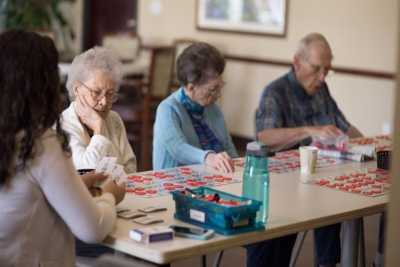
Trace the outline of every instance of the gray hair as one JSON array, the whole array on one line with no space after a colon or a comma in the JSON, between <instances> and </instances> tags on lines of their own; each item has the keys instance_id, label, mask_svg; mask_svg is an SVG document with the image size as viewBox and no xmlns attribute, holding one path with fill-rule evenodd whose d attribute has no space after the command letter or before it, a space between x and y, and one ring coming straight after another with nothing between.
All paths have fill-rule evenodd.
<instances>
[{"instance_id":1,"label":"gray hair","mask_svg":"<svg viewBox=\"0 0 400 267\"><path fill-rule=\"evenodd\" d=\"M319 43L321 44L331 51L331 50L330 46L327 40L322 34L318 33L310 33L301 39L298 45L297 49L295 53L296 56L304 58L308 58L308 54L310 45L315 43Z\"/></svg>"},{"instance_id":2,"label":"gray hair","mask_svg":"<svg viewBox=\"0 0 400 267\"><path fill-rule=\"evenodd\" d=\"M95 71L101 71L105 72L111 76L113 80L116 84L116 90L118 90L122 79L122 64L117 58L112 51L106 48L97 46L90 49L75 57L71 65L66 84L70 99L74 101L75 95L73 91L73 87L75 82L79 81L83 82L87 80L91 74Z\"/></svg>"}]
</instances>

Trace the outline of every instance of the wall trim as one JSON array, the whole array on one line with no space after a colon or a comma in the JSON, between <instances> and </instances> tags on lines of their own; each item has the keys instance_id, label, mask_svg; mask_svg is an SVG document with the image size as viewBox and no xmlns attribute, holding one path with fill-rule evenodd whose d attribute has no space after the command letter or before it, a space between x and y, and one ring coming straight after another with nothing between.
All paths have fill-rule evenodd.
<instances>
[{"instance_id":1,"label":"wall trim","mask_svg":"<svg viewBox=\"0 0 400 267\"><path fill-rule=\"evenodd\" d=\"M351 75L362 76L370 78L384 79L395 80L396 76L395 72L376 71L361 69L354 68L340 67L333 66L332 69L335 73L338 73ZM287 61L271 59L260 58L256 57L249 57L236 55L226 54L224 56L226 60L231 61L235 61L252 64L260 64L276 66L287 67L291 67L291 62Z\"/></svg>"}]
</instances>

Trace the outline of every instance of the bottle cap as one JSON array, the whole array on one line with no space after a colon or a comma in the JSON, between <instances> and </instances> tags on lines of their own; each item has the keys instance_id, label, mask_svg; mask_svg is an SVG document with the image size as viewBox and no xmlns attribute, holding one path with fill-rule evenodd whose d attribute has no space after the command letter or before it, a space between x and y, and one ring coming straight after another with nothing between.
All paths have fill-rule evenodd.
<instances>
[{"instance_id":1,"label":"bottle cap","mask_svg":"<svg viewBox=\"0 0 400 267\"><path fill-rule=\"evenodd\" d=\"M262 157L266 157L269 155L267 145L257 141L253 141L253 142L248 143L246 147L246 154L252 156Z\"/></svg>"}]
</instances>

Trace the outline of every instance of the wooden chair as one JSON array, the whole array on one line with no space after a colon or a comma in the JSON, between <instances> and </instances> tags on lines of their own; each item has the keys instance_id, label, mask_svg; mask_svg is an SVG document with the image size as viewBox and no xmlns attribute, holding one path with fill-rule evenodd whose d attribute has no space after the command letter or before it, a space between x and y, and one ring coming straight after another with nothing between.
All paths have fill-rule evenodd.
<instances>
[{"instance_id":1,"label":"wooden chair","mask_svg":"<svg viewBox=\"0 0 400 267\"><path fill-rule=\"evenodd\" d=\"M151 169L152 138L153 134L152 130L157 106L170 92L170 83L174 54L173 46L144 46L143 49L150 51L150 61L148 75L141 80L135 79L125 79L121 86L120 91L121 96L119 101L113 105L113 109L119 113L126 126L129 141L133 147L136 155L138 156L138 170L142 171Z\"/></svg>"},{"instance_id":2,"label":"wooden chair","mask_svg":"<svg viewBox=\"0 0 400 267\"><path fill-rule=\"evenodd\" d=\"M136 35L126 34L117 34L113 35L107 35L103 37L102 44L104 47L108 48L115 53L118 58L124 63L127 63L135 61L139 54L140 49L141 45L141 41L140 37Z\"/></svg>"},{"instance_id":3,"label":"wooden chair","mask_svg":"<svg viewBox=\"0 0 400 267\"><path fill-rule=\"evenodd\" d=\"M144 92L142 121L143 121L142 127L141 144L141 155L142 167L146 170L151 169L152 166L151 161L152 148L153 130L153 122L154 124L156 110L159 103L170 94L171 90L170 90L173 61L174 61L174 48L169 46L160 47L151 47L151 60L149 74L147 82L143 86Z\"/></svg>"}]
</instances>

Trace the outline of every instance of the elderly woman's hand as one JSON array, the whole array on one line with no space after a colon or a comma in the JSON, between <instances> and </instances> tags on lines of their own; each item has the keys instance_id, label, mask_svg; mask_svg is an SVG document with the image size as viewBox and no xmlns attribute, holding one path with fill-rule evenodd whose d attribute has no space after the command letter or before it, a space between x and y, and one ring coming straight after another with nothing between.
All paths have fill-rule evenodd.
<instances>
[{"instance_id":1,"label":"elderly woman's hand","mask_svg":"<svg viewBox=\"0 0 400 267\"><path fill-rule=\"evenodd\" d=\"M229 155L225 152L220 152L222 153L208 153L205 159L205 165L210 166L218 171L224 172L225 173L229 173L234 172L234 165L232 160Z\"/></svg>"},{"instance_id":2,"label":"elderly woman's hand","mask_svg":"<svg viewBox=\"0 0 400 267\"><path fill-rule=\"evenodd\" d=\"M104 121L102 117L98 114L98 112L91 107L83 95L78 94L76 100L76 106L75 106L77 114L82 123L86 125L88 128L92 130L94 134L98 134L101 135L104 131Z\"/></svg>"}]
</instances>

